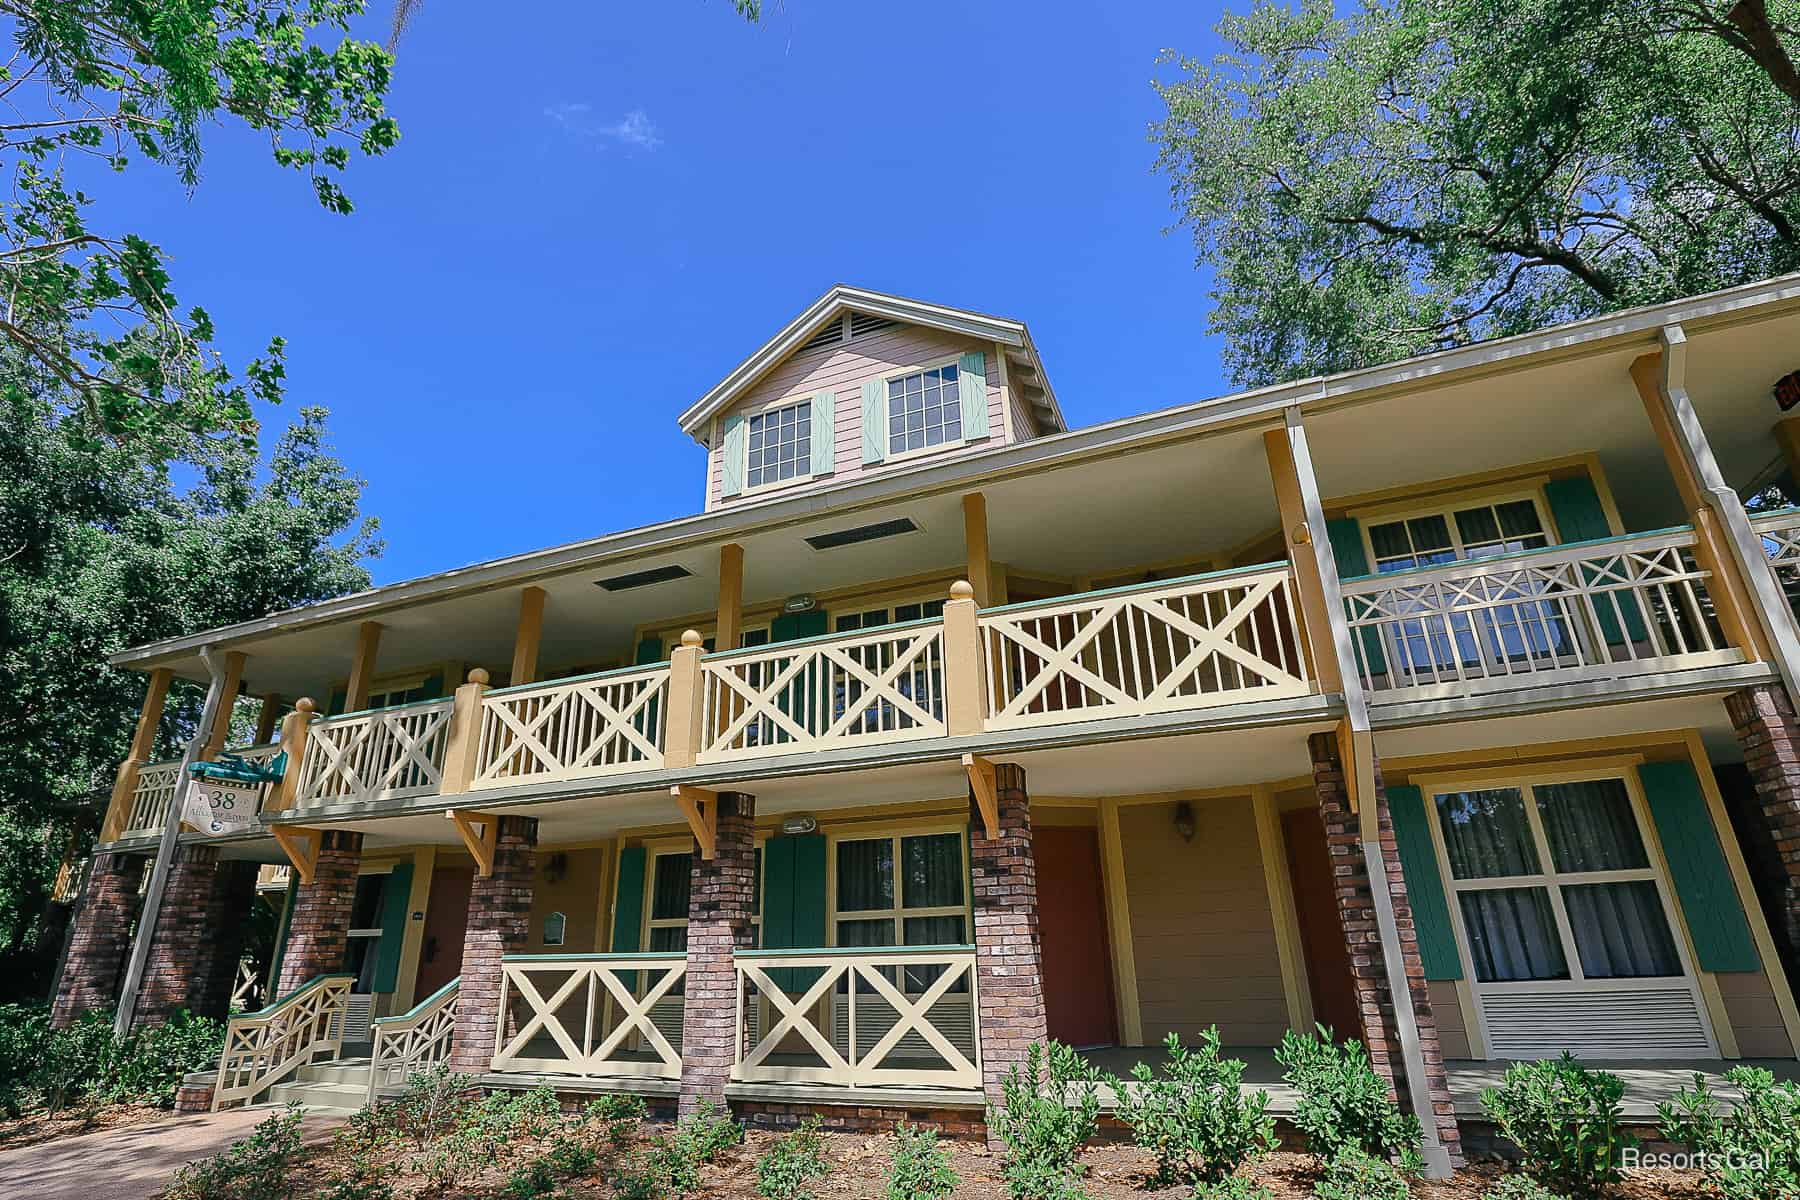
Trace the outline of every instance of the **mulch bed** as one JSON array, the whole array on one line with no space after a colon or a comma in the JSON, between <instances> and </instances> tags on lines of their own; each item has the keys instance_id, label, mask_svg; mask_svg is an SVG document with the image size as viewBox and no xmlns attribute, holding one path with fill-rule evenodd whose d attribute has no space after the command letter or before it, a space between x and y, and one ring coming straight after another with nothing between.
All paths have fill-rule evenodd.
<instances>
[{"instance_id":1,"label":"mulch bed","mask_svg":"<svg viewBox=\"0 0 1800 1200\"><path fill-rule=\"evenodd\" d=\"M172 1111L147 1104L104 1104L90 1107L71 1107L52 1117L40 1110L25 1113L16 1118L0 1121L0 1153L82 1134L129 1127L172 1117Z\"/></svg>"}]
</instances>

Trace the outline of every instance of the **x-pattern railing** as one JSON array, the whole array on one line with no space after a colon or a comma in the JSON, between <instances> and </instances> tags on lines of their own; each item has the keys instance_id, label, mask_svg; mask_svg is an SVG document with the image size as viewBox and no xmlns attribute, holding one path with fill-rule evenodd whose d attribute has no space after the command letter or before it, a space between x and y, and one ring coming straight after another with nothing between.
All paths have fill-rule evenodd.
<instances>
[{"instance_id":1,"label":"x-pattern railing","mask_svg":"<svg viewBox=\"0 0 1800 1200\"><path fill-rule=\"evenodd\" d=\"M701 762L763 754L819 750L870 740L891 740L944 735L943 623L935 619L831 638L816 639L708 657L702 661L703 696Z\"/></svg>"},{"instance_id":2,"label":"x-pattern railing","mask_svg":"<svg viewBox=\"0 0 1800 1200\"><path fill-rule=\"evenodd\" d=\"M261 1011L231 1018L221 1055L213 1102L214 1112L232 1104L253 1102L269 1088L317 1057L334 1055L341 1047L343 1020L353 978L349 976L319 976Z\"/></svg>"},{"instance_id":3,"label":"x-pattern railing","mask_svg":"<svg viewBox=\"0 0 1800 1200\"><path fill-rule=\"evenodd\" d=\"M401 798L431 793L438 788L443 770L453 700L445 699L386 709L379 709L316 721L309 729L296 807Z\"/></svg>"},{"instance_id":4,"label":"x-pattern railing","mask_svg":"<svg viewBox=\"0 0 1800 1200\"><path fill-rule=\"evenodd\" d=\"M372 1024L371 1068L369 1074L368 1101L373 1103L381 1089L402 1084L413 1072L448 1060L454 1034L460 988L460 979L450 982L405 1014L375 1020Z\"/></svg>"},{"instance_id":5,"label":"x-pattern railing","mask_svg":"<svg viewBox=\"0 0 1800 1200\"><path fill-rule=\"evenodd\" d=\"M746 1082L807 1082L854 1086L980 1087L979 1036L971 1037L967 1054L932 1019L940 1004L962 1007L966 1019L976 1010L974 947L919 947L857 952L752 951L736 955L740 1023L748 1023L755 1004L767 1004L770 1016L754 1039L744 1025L732 1078ZM864 1046L858 1011L859 999L879 1001L882 1029ZM827 1031L828 1005L847 1005L846 1039L841 1047ZM805 981L785 988L771 976L776 970ZM805 1048L794 1047L796 1035Z\"/></svg>"},{"instance_id":6,"label":"x-pattern railing","mask_svg":"<svg viewBox=\"0 0 1800 1200\"><path fill-rule=\"evenodd\" d=\"M1372 693L1406 691L1414 695L1546 683L1549 676L1574 680L1735 662L1742 656L1727 645L1714 617L1707 572L1694 561L1692 530L1679 529L1483 560L1465 561L1348 581L1342 587L1360 673Z\"/></svg>"},{"instance_id":7,"label":"x-pattern railing","mask_svg":"<svg viewBox=\"0 0 1800 1200\"><path fill-rule=\"evenodd\" d=\"M178 760L147 764L139 768L132 796L131 810L123 837L143 836L158 833L167 817L169 805L176 800L181 781L181 762Z\"/></svg>"},{"instance_id":8,"label":"x-pattern railing","mask_svg":"<svg viewBox=\"0 0 1800 1200\"><path fill-rule=\"evenodd\" d=\"M1800 509L1787 509L1753 516L1751 523L1760 538L1764 554L1791 607L1800 614Z\"/></svg>"},{"instance_id":9,"label":"x-pattern railing","mask_svg":"<svg viewBox=\"0 0 1800 1200\"><path fill-rule=\"evenodd\" d=\"M663 737L669 670L667 664L493 692L484 696L475 788L527 781L551 781L632 769L656 769L663 764Z\"/></svg>"},{"instance_id":10,"label":"x-pattern railing","mask_svg":"<svg viewBox=\"0 0 1800 1200\"><path fill-rule=\"evenodd\" d=\"M986 712L988 728L1040 725L1075 719L1142 714L1226 703L1304 695L1312 690L1299 638L1290 574L1285 566L1269 566L991 610L979 618L987 664Z\"/></svg>"},{"instance_id":11,"label":"x-pattern railing","mask_svg":"<svg viewBox=\"0 0 1800 1200\"><path fill-rule=\"evenodd\" d=\"M679 1078L682 1057L653 1021L652 1011L658 1004L674 998L686 975L686 955L678 953L644 954L509 956L503 960L501 1015L492 1065L495 1071L528 1071L587 1075Z\"/></svg>"}]
</instances>

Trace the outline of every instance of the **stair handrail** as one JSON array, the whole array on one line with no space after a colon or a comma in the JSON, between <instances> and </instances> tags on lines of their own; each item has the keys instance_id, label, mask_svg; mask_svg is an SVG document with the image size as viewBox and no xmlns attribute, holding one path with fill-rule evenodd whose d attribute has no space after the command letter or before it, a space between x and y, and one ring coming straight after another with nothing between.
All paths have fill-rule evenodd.
<instances>
[{"instance_id":1,"label":"stair handrail","mask_svg":"<svg viewBox=\"0 0 1800 1200\"><path fill-rule=\"evenodd\" d=\"M354 977L347 975L319 975L259 1011L230 1018L214 1087L213 1112L232 1104L251 1102L299 1068L325 1053L334 1054L341 1048L345 1013Z\"/></svg>"},{"instance_id":2,"label":"stair handrail","mask_svg":"<svg viewBox=\"0 0 1800 1200\"><path fill-rule=\"evenodd\" d=\"M377 1019L372 1023L372 1048L368 1084L367 1103L374 1104L381 1088L402 1083L417 1069L447 1061L452 1044L460 986L460 976L449 982L405 1013Z\"/></svg>"}]
</instances>

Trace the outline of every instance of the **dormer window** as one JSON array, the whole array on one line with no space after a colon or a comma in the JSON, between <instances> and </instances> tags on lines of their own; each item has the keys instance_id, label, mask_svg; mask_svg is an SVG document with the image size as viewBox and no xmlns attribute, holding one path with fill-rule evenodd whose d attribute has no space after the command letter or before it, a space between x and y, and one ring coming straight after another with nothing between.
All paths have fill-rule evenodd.
<instances>
[{"instance_id":1,"label":"dormer window","mask_svg":"<svg viewBox=\"0 0 1800 1200\"><path fill-rule=\"evenodd\" d=\"M790 479L809 473L811 467L810 404L797 403L750 415L748 423L747 487L754 488Z\"/></svg>"},{"instance_id":2,"label":"dormer window","mask_svg":"<svg viewBox=\"0 0 1800 1200\"><path fill-rule=\"evenodd\" d=\"M962 440L962 414L957 382L958 366L953 362L888 381L889 454L894 455Z\"/></svg>"}]
</instances>

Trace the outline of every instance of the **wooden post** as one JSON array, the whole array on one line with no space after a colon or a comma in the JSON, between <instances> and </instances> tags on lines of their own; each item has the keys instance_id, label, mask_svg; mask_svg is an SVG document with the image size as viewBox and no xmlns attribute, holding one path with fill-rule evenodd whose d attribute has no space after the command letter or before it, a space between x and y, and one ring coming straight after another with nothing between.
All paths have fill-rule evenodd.
<instances>
[{"instance_id":1,"label":"wooden post","mask_svg":"<svg viewBox=\"0 0 1800 1200\"><path fill-rule=\"evenodd\" d=\"M173 676L173 669L164 667L150 671L145 696L127 755L117 771L112 795L100 834L101 845L118 839L130 817L130 809L140 767L149 761Z\"/></svg>"},{"instance_id":2,"label":"wooden post","mask_svg":"<svg viewBox=\"0 0 1800 1200\"><path fill-rule=\"evenodd\" d=\"M697 760L702 732L702 675L701 666L703 640L698 631L690 629L681 634L681 644L671 653L668 692L669 708L665 728L664 767L671 769L693 766Z\"/></svg>"},{"instance_id":3,"label":"wooden post","mask_svg":"<svg viewBox=\"0 0 1800 1200\"><path fill-rule=\"evenodd\" d=\"M720 652L739 649L741 638L743 574L744 554L742 546L735 543L726 543L720 547L719 583L715 639L715 649Z\"/></svg>"},{"instance_id":4,"label":"wooden post","mask_svg":"<svg viewBox=\"0 0 1800 1200\"><path fill-rule=\"evenodd\" d=\"M968 580L973 589L974 601L978 607L987 607L993 604L993 571L990 559L987 512L984 493L972 492L963 496L966 568Z\"/></svg>"},{"instance_id":5,"label":"wooden post","mask_svg":"<svg viewBox=\"0 0 1800 1200\"><path fill-rule=\"evenodd\" d=\"M264 695L261 700L255 736L255 745L267 745L274 739L280 716L281 694L272 692Z\"/></svg>"},{"instance_id":6,"label":"wooden post","mask_svg":"<svg viewBox=\"0 0 1800 1200\"><path fill-rule=\"evenodd\" d=\"M379 623L370 621L359 626L357 644L347 685L343 712L358 712L367 707L371 683L374 673L382 627Z\"/></svg>"},{"instance_id":7,"label":"wooden post","mask_svg":"<svg viewBox=\"0 0 1800 1200\"><path fill-rule=\"evenodd\" d=\"M536 682L546 597L544 589L530 585L522 590L509 685L514 686Z\"/></svg>"},{"instance_id":8,"label":"wooden post","mask_svg":"<svg viewBox=\"0 0 1800 1200\"><path fill-rule=\"evenodd\" d=\"M243 672L247 659L246 653L239 651L230 651L225 654L226 673L218 709L209 735L200 757L204 760L214 760L224 747L229 734L236 700L241 689Z\"/></svg>"},{"instance_id":9,"label":"wooden post","mask_svg":"<svg viewBox=\"0 0 1800 1200\"><path fill-rule=\"evenodd\" d=\"M456 688L446 745L445 762L440 783L440 795L460 794L468 791L478 770L479 743L485 694L491 678L486 670L476 667L469 672L467 682Z\"/></svg>"},{"instance_id":10,"label":"wooden post","mask_svg":"<svg viewBox=\"0 0 1800 1200\"><path fill-rule=\"evenodd\" d=\"M1265 432L1265 448L1279 508L1284 547L1293 569L1300 602L1302 632L1314 674L1323 692L1341 691L1341 669L1333 644L1329 605L1318 565L1312 550L1312 540L1325 532L1312 530L1306 517L1305 506L1289 439L1284 428Z\"/></svg>"},{"instance_id":11,"label":"wooden post","mask_svg":"<svg viewBox=\"0 0 1800 1200\"><path fill-rule=\"evenodd\" d=\"M1772 433L1781 450L1789 471L1796 483L1800 485L1800 414L1781 418L1772 428Z\"/></svg>"},{"instance_id":12,"label":"wooden post","mask_svg":"<svg viewBox=\"0 0 1800 1200\"><path fill-rule=\"evenodd\" d=\"M309 726L316 706L312 698L302 697L296 702L295 709L284 718L281 724L281 750L287 754L285 771L281 781L269 789L264 798L264 811L286 811L294 807L299 792Z\"/></svg>"},{"instance_id":13,"label":"wooden post","mask_svg":"<svg viewBox=\"0 0 1800 1200\"><path fill-rule=\"evenodd\" d=\"M982 733L985 720L983 704L985 678L976 594L971 582L960 580L952 584L944 610L944 664L947 731L951 737Z\"/></svg>"}]
</instances>

